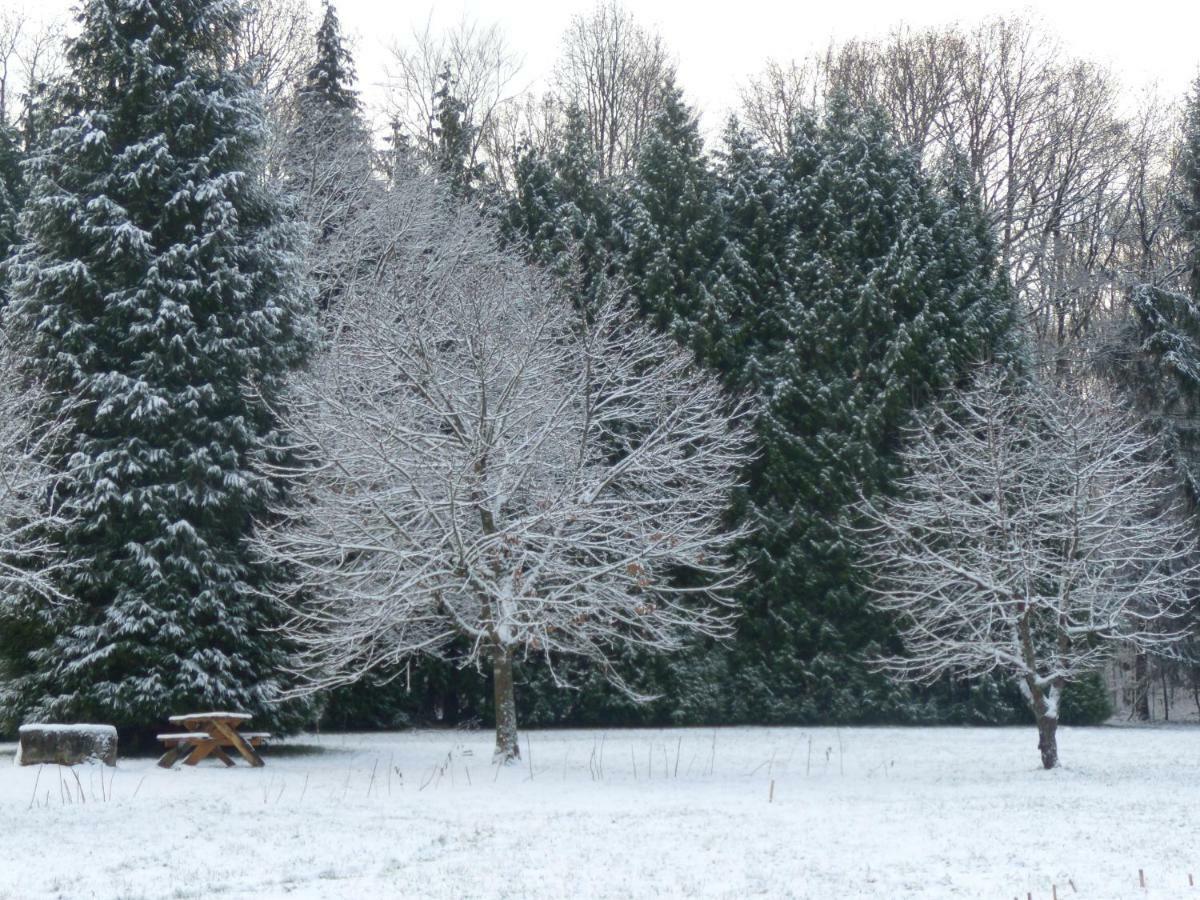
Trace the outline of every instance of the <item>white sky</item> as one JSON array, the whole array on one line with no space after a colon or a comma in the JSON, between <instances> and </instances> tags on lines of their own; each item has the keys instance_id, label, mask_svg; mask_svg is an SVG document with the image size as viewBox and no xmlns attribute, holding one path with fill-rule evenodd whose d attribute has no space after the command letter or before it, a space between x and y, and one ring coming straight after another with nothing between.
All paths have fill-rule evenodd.
<instances>
[{"instance_id":1,"label":"white sky","mask_svg":"<svg viewBox=\"0 0 1200 900\"><path fill-rule=\"evenodd\" d=\"M1171 99L1185 93L1200 68L1200 3L1195 0L1136 0L1132 2L1061 0L1021 3L978 0L734 0L718 4L701 0L624 0L642 24L656 27L678 58L680 81L690 100L702 109L707 127L717 126L737 100L737 88L769 58L788 60L826 47L831 39L879 36L901 22L917 27L958 22L969 25L992 15L1018 13L1040 20L1061 38L1070 52L1111 66L1131 90L1153 82ZM380 78L386 43L422 25L432 9L434 24L450 25L463 15L502 26L512 46L526 56L522 80L535 86L548 76L558 55L560 38L571 16L592 10L594 0L459 0L428 5L394 0L336 0L345 29L356 38L359 73L369 98L372 93L367 83Z\"/></svg>"},{"instance_id":2,"label":"white sky","mask_svg":"<svg viewBox=\"0 0 1200 900\"><path fill-rule=\"evenodd\" d=\"M770 58L786 61L824 48L833 39L880 36L901 22L917 27L958 22L968 26L990 15L1020 13L1041 21L1062 39L1069 52L1112 66L1131 91L1155 82L1167 98L1181 97L1200 70L1200 2L1196 0L1093 0L1043 0L1031 3L976 0L734 0L719 4L697 0L624 0L642 24L658 28L678 60L681 86L703 113L707 128L718 127L726 112L736 104L738 87ZM591 10L595 0L452 0L422 3L411 0L335 0L345 28L355 41L358 69L367 102L376 101L388 44L422 26L432 11L435 26L452 24L463 16L501 25L512 47L526 57L520 85L536 87L549 75L557 57L561 36L571 16ZM16 3L43 15L64 15L74 4L69 0L0 0L0 4Z\"/></svg>"}]
</instances>

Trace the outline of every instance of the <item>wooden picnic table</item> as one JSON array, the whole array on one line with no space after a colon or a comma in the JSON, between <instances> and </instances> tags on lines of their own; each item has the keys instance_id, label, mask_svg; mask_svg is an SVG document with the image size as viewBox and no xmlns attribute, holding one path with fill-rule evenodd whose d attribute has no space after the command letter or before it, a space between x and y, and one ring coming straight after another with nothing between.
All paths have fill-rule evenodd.
<instances>
[{"instance_id":1,"label":"wooden picnic table","mask_svg":"<svg viewBox=\"0 0 1200 900\"><path fill-rule=\"evenodd\" d=\"M194 766L209 755L214 755L227 766L234 766L234 761L222 748L233 747L252 767L260 767L265 764L254 748L266 742L270 735L264 732L239 732L239 728L252 718L248 714L232 712L203 712L169 717L170 724L182 726L184 731L157 735L168 749L157 763L161 767L170 768L182 753L189 752L183 763Z\"/></svg>"}]
</instances>

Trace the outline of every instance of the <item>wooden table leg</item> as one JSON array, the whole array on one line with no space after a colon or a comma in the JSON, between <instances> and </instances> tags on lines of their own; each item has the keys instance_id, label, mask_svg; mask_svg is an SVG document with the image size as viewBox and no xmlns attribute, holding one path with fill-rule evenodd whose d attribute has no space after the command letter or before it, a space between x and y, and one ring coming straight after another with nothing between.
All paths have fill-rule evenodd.
<instances>
[{"instance_id":1,"label":"wooden table leg","mask_svg":"<svg viewBox=\"0 0 1200 900\"><path fill-rule=\"evenodd\" d=\"M212 722L213 730L230 743L252 767L264 767L264 762L249 744L232 728L221 722Z\"/></svg>"},{"instance_id":2,"label":"wooden table leg","mask_svg":"<svg viewBox=\"0 0 1200 900\"><path fill-rule=\"evenodd\" d=\"M220 747L214 747L212 753L216 756L228 767L233 767L235 764L228 754L223 751Z\"/></svg>"},{"instance_id":3,"label":"wooden table leg","mask_svg":"<svg viewBox=\"0 0 1200 900\"><path fill-rule=\"evenodd\" d=\"M181 750L181 746L177 744L165 752L160 758L157 763L158 767L168 768L172 767L180 754Z\"/></svg>"},{"instance_id":4,"label":"wooden table leg","mask_svg":"<svg viewBox=\"0 0 1200 900\"><path fill-rule=\"evenodd\" d=\"M194 766L209 755L214 749L218 749L215 741L210 739L196 743L195 748L184 761L184 765Z\"/></svg>"}]
</instances>

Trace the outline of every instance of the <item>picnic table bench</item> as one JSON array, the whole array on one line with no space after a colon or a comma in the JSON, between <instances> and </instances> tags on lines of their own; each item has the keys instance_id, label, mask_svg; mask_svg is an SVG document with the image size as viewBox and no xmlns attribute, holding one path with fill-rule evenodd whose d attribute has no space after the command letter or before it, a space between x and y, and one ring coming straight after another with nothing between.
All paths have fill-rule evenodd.
<instances>
[{"instance_id":1,"label":"picnic table bench","mask_svg":"<svg viewBox=\"0 0 1200 900\"><path fill-rule=\"evenodd\" d=\"M268 741L270 734L266 732L242 732L237 730L251 719L250 715L241 713L219 712L203 712L168 717L169 723L183 727L183 731L161 734L157 736L167 749L158 762L159 767L171 768L181 754L187 753L184 764L193 766L210 755L216 756L227 766L234 766L234 761L222 748L234 748L251 766L260 767L265 763L254 749Z\"/></svg>"}]
</instances>

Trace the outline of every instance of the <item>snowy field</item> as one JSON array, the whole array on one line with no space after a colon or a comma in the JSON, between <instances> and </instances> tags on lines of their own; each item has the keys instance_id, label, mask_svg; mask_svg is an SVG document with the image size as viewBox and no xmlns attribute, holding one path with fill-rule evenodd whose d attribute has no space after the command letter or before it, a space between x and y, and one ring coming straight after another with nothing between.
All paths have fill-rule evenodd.
<instances>
[{"instance_id":1,"label":"snowy field","mask_svg":"<svg viewBox=\"0 0 1200 900\"><path fill-rule=\"evenodd\" d=\"M1062 769L1041 771L1034 729L719 729L526 732L520 767L491 768L488 732L431 732L306 736L265 751L266 767L226 769L217 763L166 771L147 758L122 759L117 769L12 766L13 745L0 745L0 898L123 898L654 897L981 897L1058 898L1200 897L1200 887L1188 889L1189 872L1200 882L1200 727L1062 729Z\"/></svg>"}]
</instances>

